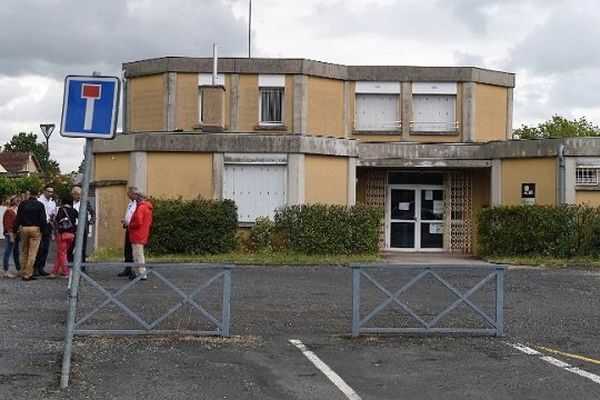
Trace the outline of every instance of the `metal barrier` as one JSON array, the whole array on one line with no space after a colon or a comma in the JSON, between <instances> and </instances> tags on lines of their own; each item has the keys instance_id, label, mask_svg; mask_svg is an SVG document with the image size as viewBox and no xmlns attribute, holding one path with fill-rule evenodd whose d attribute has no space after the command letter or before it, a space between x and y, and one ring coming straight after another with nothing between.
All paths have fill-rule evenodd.
<instances>
[{"instance_id":1,"label":"metal barrier","mask_svg":"<svg viewBox=\"0 0 600 400\"><path fill-rule=\"evenodd\" d=\"M153 275L168 288L177 294L182 299L155 320L148 322L138 315L117 298L134 286L142 277L138 275L134 280L129 281L117 291L112 293L99 284L89 273L80 272L81 279L89 284L100 293L106 297L106 299L79 319L75 319L74 334L79 335L104 334L136 335L161 334L168 334L172 333L185 334L212 335L229 336L230 326L231 266L227 265L191 264L153 264L144 264L147 270L149 280ZM80 329L82 325L101 310L112 304L116 306L141 326L141 329ZM182 308L185 304L189 304L192 308L207 319L215 326L215 330L158 329L157 328L162 322ZM180 269L192 269L213 270L218 271L205 282L187 294L156 269L163 268L171 270ZM220 320L215 316L206 311L194 298L214 283L222 277L222 299ZM88 272L97 268L112 267L135 267L136 264L128 263L85 263Z\"/></svg>"},{"instance_id":2,"label":"metal barrier","mask_svg":"<svg viewBox=\"0 0 600 400\"><path fill-rule=\"evenodd\" d=\"M503 332L504 284L505 266L475 265L438 265L434 266L422 265L385 264L387 265L349 265L353 270L352 309L352 335L357 336L361 333L462 333L502 336ZM428 321L420 316L405 302L399 300L400 296L427 276L431 276L458 298L448 305L440 312ZM464 303L491 328L440 327L435 327L438 323L459 305ZM416 327L369 327L365 325L389 305L394 305L398 307L420 324ZM489 270L492 271L463 294L453 286L435 270ZM396 291L392 293L367 272L367 269L377 269L405 270L415 269L421 271ZM388 298L370 311L365 317L361 319L361 285L362 277L370 283ZM490 316L468 298L476 292L492 279L495 279L495 317Z\"/></svg>"}]
</instances>

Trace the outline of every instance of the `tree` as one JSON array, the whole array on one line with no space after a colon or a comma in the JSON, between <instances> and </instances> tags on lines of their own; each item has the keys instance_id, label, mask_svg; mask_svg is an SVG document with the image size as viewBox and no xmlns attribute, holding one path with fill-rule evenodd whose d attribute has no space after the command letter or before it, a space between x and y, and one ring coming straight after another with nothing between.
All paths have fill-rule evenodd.
<instances>
[{"instance_id":1,"label":"tree","mask_svg":"<svg viewBox=\"0 0 600 400\"><path fill-rule=\"evenodd\" d=\"M50 159L48 150L44 144L37 141L38 138L36 134L21 132L18 134L13 136L9 142L4 145L4 151L11 152L28 152L33 153L40 164L43 171L47 174L56 174L60 173L60 168L57 161Z\"/></svg>"},{"instance_id":2,"label":"tree","mask_svg":"<svg viewBox=\"0 0 600 400\"><path fill-rule=\"evenodd\" d=\"M569 120L562 116L558 115L553 115L551 119L545 122L539 124L535 127L531 127L524 125L514 131L513 137L520 139L541 139L554 138L577 137L581 137L600 136L600 128L590 122L584 117L577 119Z\"/></svg>"}]
</instances>

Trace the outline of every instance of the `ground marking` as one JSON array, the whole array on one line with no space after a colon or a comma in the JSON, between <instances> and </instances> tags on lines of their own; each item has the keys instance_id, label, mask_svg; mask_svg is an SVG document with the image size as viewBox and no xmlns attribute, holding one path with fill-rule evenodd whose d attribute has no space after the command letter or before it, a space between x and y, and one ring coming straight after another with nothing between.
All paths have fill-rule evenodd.
<instances>
[{"instance_id":1,"label":"ground marking","mask_svg":"<svg viewBox=\"0 0 600 400\"><path fill-rule=\"evenodd\" d=\"M538 348L544 351L553 353L567 357L577 359L583 361L600 365L600 360L595 359L587 357L577 354L564 352L549 348L541 346L535 346Z\"/></svg>"},{"instance_id":2,"label":"ground marking","mask_svg":"<svg viewBox=\"0 0 600 400\"><path fill-rule=\"evenodd\" d=\"M310 361L339 389L349 400L362 400L360 396L337 374L317 356L304 345L300 340L292 339L288 341L301 351L307 358Z\"/></svg>"},{"instance_id":3,"label":"ground marking","mask_svg":"<svg viewBox=\"0 0 600 400\"><path fill-rule=\"evenodd\" d=\"M551 364L555 366L583 377L589 379L598 384L600 384L600 376L586 371L576 367L574 367L569 364L550 356L545 356L538 351L519 343L512 343L506 342L504 343L528 355L535 356L539 357L542 360ZM558 354L562 354L558 351L550 350ZM541 350L546 348L540 347Z\"/></svg>"}]
</instances>

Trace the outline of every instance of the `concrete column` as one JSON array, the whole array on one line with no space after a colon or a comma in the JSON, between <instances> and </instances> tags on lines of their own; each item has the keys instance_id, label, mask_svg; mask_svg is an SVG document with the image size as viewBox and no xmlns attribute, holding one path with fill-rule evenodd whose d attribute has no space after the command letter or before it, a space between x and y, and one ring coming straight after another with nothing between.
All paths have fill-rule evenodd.
<instances>
[{"instance_id":1,"label":"concrete column","mask_svg":"<svg viewBox=\"0 0 600 400\"><path fill-rule=\"evenodd\" d=\"M128 81L124 76L122 79L122 97L123 95L122 102L123 106L122 113L122 129L125 133L130 131L129 112L130 108L128 98Z\"/></svg>"},{"instance_id":2,"label":"concrete column","mask_svg":"<svg viewBox=\"0 0 600 400\"><path fill-rule=\"evenodd\" d=\"M507 141L512 139L513 121L514 91L513 88L507 88L507 126L506 137Z\"/></svg>"},{"instance_id":3,"label":"concrete column","mask_svg":"<svg viewBox=\"0 0 600 400\"><path fill-rule=\"evenodd\" d=\"M347 205L352 206L356 204L356 169L357 159L353 157L349 157L347 167Z\"/></svg>"},{"instance_id":4,"label":"concrete column","mask_svg":"<svg viewBox=\"0 0 600 400\"><path fill-rule=\"evenodd\" d=\"M490 195L491 205L501 205L502 199L501 195L502 181L502 160L498 159L492 159L491 175L490 190Z\"/></svg>"},{"instance_id":5,"label":"concrete column","mask_svg":"<svg viewBox=\"0 0 600 400\"><path fill-rule=\"evenodd\" d=\"M308 110L308 77L305 75L294 75L293 82L294 82L293 103L293 134L307 134Z\"/></svg>"},{"instance_id":6,"label":"concrete column","mask_svg":"<svg viewBox=\"0 0 600 400\"><path fill-rule=\"evenodd\" d=\"M565 204L576 204L576 157L565 157Z\"/></svg>"},{"instance_id":7,"label":"concrete column","mask_svg":"<svg viewBox=\"0 0 600 400\"><path fill-rule=\"evenodd\" d=\"M231 91L230 104L231 102L230 111L230 115L229 132L239 132L239 74L231 74Z\"/></svg>"},{"instance_id":8,"label":"concrete column","mask_svg":"<svg viewBox=\"0 0 600 400\"><path fill-rule=\"evenodd\" d=\"M166 109L164 125L164 129L167 131L174 131L176 128L176 103L177 81L177 73L171 72L166 74L165 89L165 99Z\"/></svg>"},{"instance_id":9,"label":"concrete column","mask_svg":"<svg viewBox=\"0 0 600 400\"><path fill-rule=\"evenodd\" d=\"M342 118L343 122L342 129L342 135L344 138L348 138L351 132L350 123L351 110L349 108L350 101L349 100L350 92L349 87L350 85L348 81L345 81L343 88L343 111Z\"/></svg>"},{"instance_id":10,"label":"concrete column","mask_svg":"<svg viewBox=\"0 0 600 400\"><path fill-rule=\"evenodd\" d=\"M476 85L474 82L464 82L462 85L462 125L461 129L463 142L475 142L475 105L476 97L475 93Z\"/></svg>"},{"instance_id":11,"label":"concrete column","mask_svg":"<svg viewBox=\"0 0 600 400\"><path fill-rule=\"evenodd\" d=\"M305 200L305 155L296 153L297 154L288 154L288 186L287 190L288 194L288 205L292 205L303 204Z\"/></svg>"},{"instance_id":12,"label":"concrete column","mask_svg":"<svg viewBox=\"0 0 600 400\"><path fill-rule=\"evenodd\" d=\"M128 186L133 186L137 187L139 191L147 195L148 195L147 190L147 152L130 152L130 176Z\"/></svg>"},{"instance_id":13,"label":"concrete column","mask_svg":"<svg viewBox=\"0 0 600 400\"><path fill-rule=\"evenodd\" d=\"M213 185L213 200L223 200L223 192L224 170L224 153L213 153L213 171L212 175Z\"/></svg>"},{"instance_id":14,"label":"concrete column","mask_svg":"<svg viewBox=\"0 0 600 400\"><path fill-rule=\"evenodd\" d=\"M401 122L401 129L402 141L410 141L410 134L411 126L410 122L412 119L412 82L401 82L401 117L400 115Z\"/></svg>"}]
</instances>

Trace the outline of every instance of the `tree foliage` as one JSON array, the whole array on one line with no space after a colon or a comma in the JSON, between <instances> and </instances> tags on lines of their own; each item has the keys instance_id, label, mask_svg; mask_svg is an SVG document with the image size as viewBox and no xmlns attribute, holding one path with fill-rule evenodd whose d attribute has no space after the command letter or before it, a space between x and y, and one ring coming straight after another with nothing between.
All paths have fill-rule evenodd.
<instances>
[{"instance_id":1,"label":"tree foliage","mask_svg":"<svg viewBox=\"0 0 600 400\"><path fill-rule=\"evenodd\" d=\"M551 119L539 124L534 127L523 125L519 128L515 130L513 136L519 139L540 139L555 138L578 137L587 137L600 136L600 128L590 122L584 117L577 119L570 120L560 115L553 115Z\"/></svg>"},{"instance_id":2,"label":"tree foliage","mask_svg":"<svg viewBox=\"0 0 600 400\"><path fill-rule=\"evenodd\" d=\"M37 141L38 138L36 134L21 132L12 137L10 141L4 145L4 151L11 152L29 152L33 153L39 162L42 169L46 174L56 174L60 173L60 168L57 161L50 159L48 150L45 144Z\"/></svg>"}]
</instances>

